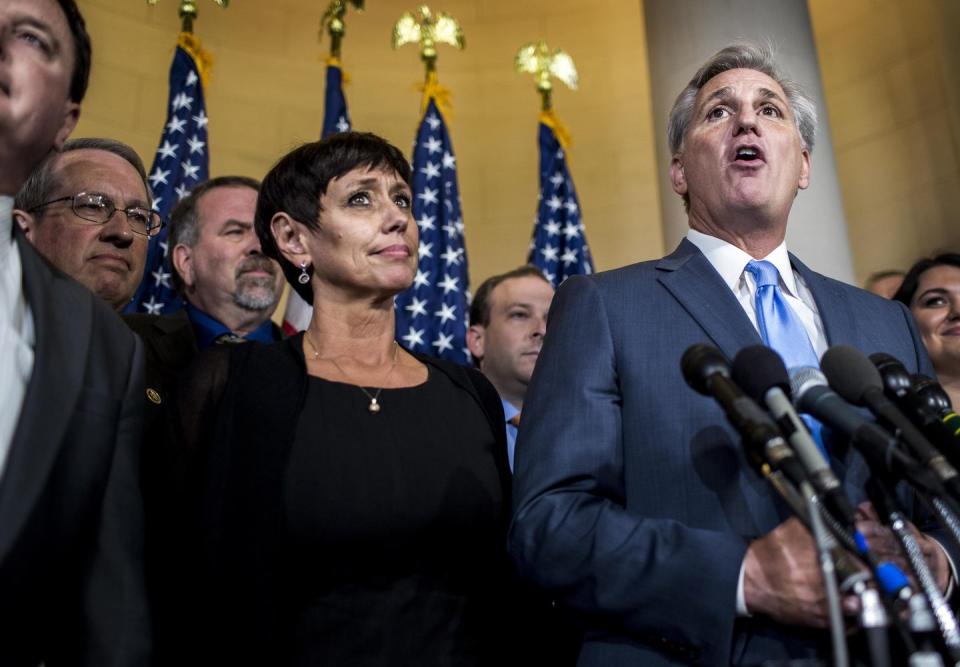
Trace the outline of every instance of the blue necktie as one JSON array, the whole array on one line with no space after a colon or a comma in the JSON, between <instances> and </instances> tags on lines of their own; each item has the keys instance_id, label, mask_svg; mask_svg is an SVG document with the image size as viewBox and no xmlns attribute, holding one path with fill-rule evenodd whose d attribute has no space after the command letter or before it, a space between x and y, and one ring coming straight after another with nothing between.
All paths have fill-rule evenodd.
<instances>
[{"instance_id":1,"label":"blue necktie","mask_svg":"<svg viewBox=\"0 0 960 667\"><path fill-rule=\"evenodd\" d=\"M787 368L806 367L819 368L819 361L812 344L800 319L787 302L779 286L779 272L775 265L767 261L751 260L744 268L754 277L757 286L756 297L756 311L758 328L765 344L780 354ZM821 423L805 415L804 419L821 450L825 452L821 435Z\"/></svg>"},{"instance_id":2,"label":"blue necktie","mask_svg":"<svg viewBox=\"0 0 960 667\"><path fill-rule=\"evenodd\" d=\"M752 274L757 284L756 301L756 310L758 327L763 341L781 355L787 368L810 366L819 368L819 361L801 320L789 305L779 286L779 272L773 264L767 261L751 260L744 269Z\"/></svg>"}]
</instances>

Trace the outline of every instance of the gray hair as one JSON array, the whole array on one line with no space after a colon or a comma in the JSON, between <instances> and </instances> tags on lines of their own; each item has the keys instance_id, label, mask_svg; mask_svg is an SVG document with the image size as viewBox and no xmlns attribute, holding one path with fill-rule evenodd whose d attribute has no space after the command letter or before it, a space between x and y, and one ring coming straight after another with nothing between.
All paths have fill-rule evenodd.
<instances>
[{"instance_id":1,"label":"gray hair","mask_svg":"<svg viewBox=\"0 0 960 667\"><path fill-rule=\"evenodd\" d=\"M726 71L739 68L758 71L775 80L782 87L793 112L804 149L813 152L817 123L816 106L797 83L787 78L776 62L771 46L740 42L728 46L720 50L701 67L677 98L670 112L667 133L671 153L675 155L681 150L692 117L695 99L699 90L712 78Z\"/></svg>"},{"instance_id":2,"label":"gray hair","mask_svg":"<svg viewBox=\"0 0 960 667\"><path fill-rule=\"evenodd\" d=\"M179 201L171 213L168 230L168 246L171 252L178 244L192 247L199 241L199 227L198 204L201 197L211 190L221 187L248 187L259 193L261 185L258 180L244 176L227 175L213 178L198 185ZM185 294L186 286L174 265L171 272L175 289L181 294Z\"/></svg>"},{"instance_id":3,"label":"gray hair","mask_svg":"<svg viewBox=\"0 0 960 667\"><path fill-rule=\"evenodd\" d=\"M59 152L52 152L34 169L15 197L14 207L24 211L29 211L43 205L61 184L56 172L56 163L62 155L72 151L89 149L110 152L122 158L134 167L143 182L147 198L147 206L152 205L151 191L148 185L146 172L142 160L133 148L122 142L112 139L91 137L68 140Z\"/></svg>"}]
</instances>

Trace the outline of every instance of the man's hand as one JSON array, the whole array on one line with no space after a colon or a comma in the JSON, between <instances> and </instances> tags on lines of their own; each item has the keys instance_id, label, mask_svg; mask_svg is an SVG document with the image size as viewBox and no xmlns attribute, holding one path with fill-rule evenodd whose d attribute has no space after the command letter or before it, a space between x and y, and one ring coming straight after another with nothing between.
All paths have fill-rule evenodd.
<instances>
[{"instance_id":1,"label":"man's hand","mask_svg":"<svg viewBox=\"0 0 960 667\"><path fill-rule=\"evenodd\" d=\"M814 541L807 529L797 518L790 518L767 535L752 542L748 548L744 561L744 598L748 611L753 614L763 614L785 624L825 628L830 624L823 581Z\"/></svg>"},{"instance_id":2,"label":"man's hand","mask_svg":"<svg viewBox=\"0 0 960 667\"><path fill-rule=\"evenodd\" d=\"M866 502L859 505L857 527L866 539L871 551L881 560L889 560L896 564L907 574L911 574L911 569L898 542L890 530L882 524L872 504ZM936 582L941 592L945 592L949 581L950 567L945 553L940 545L934 540L919 532L911 522L909 528L917 540L923 555L934 576Z\"/></svg>"}]
</instances>

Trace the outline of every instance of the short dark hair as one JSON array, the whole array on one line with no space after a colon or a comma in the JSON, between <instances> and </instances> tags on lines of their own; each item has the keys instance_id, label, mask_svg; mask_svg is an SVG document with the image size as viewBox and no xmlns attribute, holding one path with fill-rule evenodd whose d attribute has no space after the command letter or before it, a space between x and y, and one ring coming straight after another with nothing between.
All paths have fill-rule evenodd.
<instances>
[{"instance_id":1,"label":"short dark hair","mask_svg":"<svg viewBox=\"0 0 960 667\"><path fill-rule=\"evenodd\" d=\"M400 150L382 138L371 133L348 132L334 135L322 140L301 145L285 155L275 164L264 178L257 205L255 226L264 254L278 261L289 284L306 302L312 304L313 298L312 287L297 280L302 271L282 256L272 235L271 221L275 214L284 212L313 231L319 227L320 199L325 193L330 182L357 168L390 168L409 186L412 177L410 165Z\"/></svg>"},{"instance_id":2,"label":"short dark hair","mask_svg":"<svg viewBox=\"0 0 960 667\"><path fill-rule=\"evenodd\" d=\"M259 181L250 177L234 175L229 175L212 178L196 186L184 197L180 200L171 212L170 217L168 235L168 246L171 253L176 246L181 244L190 247L194 246L199 238L199 228L198 205L200 199L208 192L216 188L233 187L248 187L259 193L261 185ZM171 273L174 287L180 294L184 294L186 287L174 264Z\"/></svg>"},{"instance_id":3,"label":"short dark hair","mask_svg":"<svg viewBox=\"0 0 960 667\"><path fill-rule=\"evenodd\" d=\"M495 275L488 278L481 284L474 294L469 313L469 324L487 326L490 321L491 308L490 295L497 286L507 280L524 277L537 277L543 280L552 287L550 282L539 268L531 264L527 264L502 274Z\"/></svg>"},{"instance_id":4,"label":"short dark hair","mask_svg":"<svg viewBox=\"0 0 960 667\"><path fill-rule=\"evenodd\" d=\"M960 253L948 252L918 260L907 272L900 287L892 299L902 302L909 308L918 286L921 275L934 267L946 265L960 268Z\"/></svg>"},{"instance_id":5,"label":"short dark hair","mask_svg":"<svg viewBox=\"0 0 960 667\"><path fill-rule=\"evenodd\" d=\"M133 148L123 142L106 138L89 137L73 139L66 142L60 151L53 152L46 156L30 175L15 196L14 207L24 211L30 211L44 204L61 184L54 166L64 154L78 150L100 150L112 153L122 158L135 168L145 188L148 207L152 203L151 192L142 160Z\"/></svg>"},{"instance_id":6,"label":"short dark hair","mask_svg":"<svg viewBox=\"0 0 960 667\"><path fill-rule=\"evenodd\" d=\"M90 38L86 28L85 21L77 5L75 0L57 0L59 5L65 16L73 39L75 60L70 85L69 93L71 101L79 104L83 100L89 84L92 56L92 47Z\"/></svg>"}]
</instances>

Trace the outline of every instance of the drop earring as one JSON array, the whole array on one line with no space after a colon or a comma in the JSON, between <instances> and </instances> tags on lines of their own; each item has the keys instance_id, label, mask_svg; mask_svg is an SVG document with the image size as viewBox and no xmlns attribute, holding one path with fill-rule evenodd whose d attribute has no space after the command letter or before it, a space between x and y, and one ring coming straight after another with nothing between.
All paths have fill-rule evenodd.
<instances>
[{"instance_id":1,"label":"drop earring","mask_svg":"<svg viewBox=\"0 0 960 667\"><path fill-rule=\"evenodd\" d=\"M300 264L301 273L298 277L298 282L303 285L307 284L310 280L310 276L307 270L307 260L302 260Z\"/></svg>"}]
</instances>

